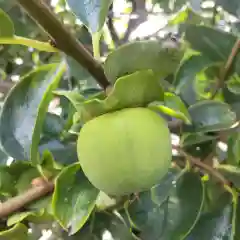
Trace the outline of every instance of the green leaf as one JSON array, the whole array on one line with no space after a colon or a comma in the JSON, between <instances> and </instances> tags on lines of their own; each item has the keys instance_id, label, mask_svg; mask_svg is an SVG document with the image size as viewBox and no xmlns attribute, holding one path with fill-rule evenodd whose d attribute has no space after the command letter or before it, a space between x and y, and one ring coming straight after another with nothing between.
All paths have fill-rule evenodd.
<instances>
[{"instance_id":1,"label":"green leaf","mask_svg":"<svg viewBox=\"0 0 240 240\"><path fill-rule=\"evenodd\" d=\"M161 113L163 113L169 116L183 120L185 123L189 124L190 122L188 118L183 114L180 112L174 110L164 105L166 104L159 102L156 101L151 103L148 106L148 108L154 111Z\"/></svg>"},{"instance_id":2,"label":"green leaf","mask_svg":"<svg viewBox=\"0 0 240 240\"><path fill-rule=\"evenodd\" d=\"M70 92L56 91L57 94L66 96L73 104L79 113L81 121L85 122L93 118L105 113L122 109L128 107L134 107L145 106L149 103L155 100L163 101L163 91L158 78L150 69L145 71L139 71L127 76L121 77L117 80L108 96L103 100L97 98L93 98L89 100L83 102L81 96L75 92Z\"/></svg>"},{"instance_id":3,"label":"green leaf","mask_svg":"<svg viewBox=\"0 0 240 240\"><path fill-rule=\"evenodd\" d=\"M11 37L14 35L14 27L13 23L8 15L1 9L0 10L0 38Z\"/></svg>"},{"instance_id":4,"label":"green leaf","mask_svg":"<svg viewBox=\"0 0 240 240\"><path fill-rule=\"evenodd\" d=\"M62 118L59 116L55 114L47 112L46 115L43 125L43 130L42 128L43 134L50 135L50 137L54 137L59 136L59 135L63 130L64 126L64 122Z\"/></svg>"},{"instance_id":5,"label":"green leaf","mask_svg":"<svg viewBox=\"0 0 240 240\"><path fill-rule=\"evenodd\" d=\"M181 99L181 98L174 94L169 92L170 93L166 92L168 93L164 93L164 102L166 106L182 114L183 114L184 117L187 124L190 124L191 122L191 116L190 116L186 106L185 105Z\"/></svg>"},{"instance_id":6,"label":"green leaf","mask_svg":"<svg viewBox=\"0 0 240 240\"><path fill-rule=\"evenodd\" d=\"M0 194L6 195L10 195L14 193L14 188L13 190L14 186L13 185L14 181L14 177L12 176L11 175L7 170L9 170L5 167L0 167Z\"/></svg>"},{"instance_id":7,"label":"green leaf","mask_svg":"<svg viewBox=\"0 0 240 240\"><path fill-rule=\"evenodd\" d=\"M231 128L231 127L236 121L236 115L235 113L231 111L230 107L225 103L219 102L220 101L208 100L203 100L193 105L188 109L191 117L192 119L193 127L196 132L211 132L218 131Z\"/></svg>"},{"instance_id":8,"label":"green leaf","mask_svg":"<svg viewBox=\"0 0 240 240\"><path fill-rule=\"evenodd\" d=\"M21 222L22 221L27 219L32 222L39 217L41 217L43 215L44 211L42 208L40 211L36 212L32 211L20 212L12 214L9 218L8 216L7 225L8 226L12 226L16 224Z\"/></svg>"},{"instance_id":9,"label":"green leaf","mask_svg":"<svg viewBox=\"0 0 240 240\"><path fill-rule=\"evenodd\" d=\"M233 74L229 80L228 80L226 84L227 84L227 87L233 94L240 95L240 79L238 74L234 74L234 76Z\"/></svg>"},{"instance_id":10,"label":"green leaf","mask_svg":"<svg viewBox=\"0 0 240 240\"><path fill-rule=\"evenodd\" d=\"M177 181L176 186L163 203L160 205L155 204L152 200L149 192L142 193L139 200L135 200L128 208L128 214L130 218L130 222L136 227L136 226L142 231L140 235L141 239L152 240L158 239L159 240L165 240L184 239L189 233L196 223L200 215L203 206L204 192L200 177L196 174L188 172L186 173Z\"/></svg>"},{"instance_id":11,"label":"green leaf","mask_svg":"<svg viewBox=\"0 0 240 240\"><path fill-rule=\"evenodd\" d=\"M11 156L17 159L22 160L30 159L35 164L37 164L39 160L38 153L38 147L41 131L48 105L52 98L52 92L57 86L65 70L65 63L59 64L51 64L43 66L31 72L27 75L19 82L15 86L7 97L4 103L0 120L1 131L0 134L0 141L5 151Z\"/></svg>"},{"instance_id":12,"label":"green leaf","mask_svg":"<svg viewBox=\"0 0 240 240\"><path fill-rule=\"evenodd\" d=\"M31 167L20 175L18 179L16 184L16 188L19 194L23 193L24 192L31 187L32 187L31 183L34 178L40 177L40 173L38 172L37 168L35 168Z\"/></svg>"},{"instance_id":13,"label":"green leaf","mask_svg":"<svg viewBox=\"0 0 240 240\"><path fill-rule=\"evenodd\" d=\"M67 2L71 9L76 15L83 23L86 26L90 29L92 33L99 32L103 26L105 22L108 12L108 10L112 2L112 0L95 0L87 1L71 0L67 0Z\"/></svg>"},{"instance_id":14,"label":"green leaf","mask_svg":"<svg viewBox=\"0 0 240 240\"><path fill-rule=\"evenodd\" d=\"M221 165L216 166L217 170L223 175L231 182L233 183L235 187L240 188L240 168L235 166L227 165L223 164L219 164Z\"/></svg>"},{"instance_id":15,"label":"green leaf","mask_svg":"<svg viewBox=\"0 0 240 240\"><path fill-rule=\"evenodd\" d=\"M238 131L236 132L235 132L229 137L228 142L228 148L227 155L228 153L227 159L227 163L231 165L235 165L235 166L239 165L240 159L240 132Z\"/></svg>"},{"instance_id":16,"label":"green leaf","mask_svg":"<svg viewBox=\"0 0 240 240\"><path fill-rule=\"evenodd\" d=\"M69 71L72 76L78 81L86 82L85 83L84 85L87 85L89 87L98 87L97 82L91 74L84 68L74 59L68 56L66 58L69 68Z\"/></svg>"},{"instance_id":17,"label":"green leaf","mask_svg":"<svg viewBox=\"0 0 240 240\"><path fill-rule=\"evenodd\" d=\"M43 42L32 39L22 37L18 36L4 37L6 36L2 37L0 35L0 44L15 45L22 45L27 47L31 47L36 49L40 51L53 52L58 52L58 49L57 49L53 47L47 42Z\"/></svg>"},{"instance_id":18,"label":"green leaf","mask_svg":"<svg viewBox=\"0 0 240 240\"><path fill-rule=\"evenodd\" d=\"M105 239L102 234L107 233L110 237L110 239L123 240L131 240L135 239L132 235L129 228L117 217L114 215L108 212L95 212L91 219L86 223L82 229L75 234L69 237L67 233L62 234L63 239L76 240L100 240ZM106 238L107 240L107 235Z\"/></svg>"},{"instance_id":19,"label":"green leaf","mask_svg":"<svg viewBox=\"0 0 240 240\"><path fill-rule=\"evenodd\" d=\"M3 231L0 232L0 238L4 240L24 240L28 239L28 228L24 225L21 223L19 223L14 226L14 227L7 230Z\"/></svg>"},{"instance_id":20,"label":"green leaf","mask_svg":"<svg viewBox=\"0 0 240 240\"><path fill-rule=\"evenodd\" d=\"M176 13L174 17L169 20L168 23L170 26L173 25L177 25L182 23L189 24L196 24L201 23L204 19L203 17L196 12L190 7L188 6L184 6L180 11Z\"/></svg>"},{"instance_id":21,"label":"green leaf","mask_svg":"<svg viewBox=\"0 0 240 240\"><path fill-rule=\"evenodd\" d=\"M237 38L233 35L229 33L222 31L223 30L214 29L210 27L193 25L189 25L186 30L185 34L185 38L190 44L193 49L200 52L205 56L210 59L216 62L222 61L226 61Z\"/></svg>"},{"instance_id":22,"label":"green leaf","mask_svg":"<svg viewBox=\"0 0 240 240\"><path fill-rule=\"evenodd\" d=\"M82 108L83 103L85 99L78 91L74 91L60 90L56 90L58 91L54 91L54 94L61 96L63 96L67 98L72 104L76 109L77 110Z\"/></svg>"},{"instance_id":23,"label":"green leaf","mask_svg":"<svg viewBox=\"0 0 240 240\"><path fill-rule=\"evenodd\" d=\"M168 173L162 180L158 185L154 186L151 190L151 196L152 200L155 204L160 205L167 199L175 187L175 185L178 180L181 176L183 172L184 171L181 171L177 168L173 168L169 169Z\"/></svg>"},{"instance_id":24,"label":"green leaf","mask_svg":"<svg viewBox=\"0 0 240 240\"><path fill-rule=\"evenodd\" d=\"M195 79L197 74L207 68L216 64L215 62L204 55L194 55L183 61L183 62L179 68L175 77L173 84L175 87L175 93L178 94L182 93L182 88L183 90L185 86L190 85L194 85L195 83Z\"/></svg>"},{"instance_id":25,"label":"green leaf","mask_svg":"<svg viewBox=\"0 0 240 240\"><path fill-rule=\"evenodd\" d=\"M202 133L184 133L181 138L181 143L179 144L183 147L187 147L198 144L203 143L214 140L218 137L214 136L206 135Z\"/></svg>"},{"instance_id":26,"label":"green leaf","mask_svg":"<svg viewBox=\"0 0 240 240\"><path fill-rule=\"evenodd\" d=\"M234 239L230 237L231 235L232 225L231 227L232 221L232 209L230 204L228 204L223 207L215 211L209 213L201 216L201 217L194 228L187 240L190 240L217 239L221 240Z\"/></svg>"},{"instance_id":27,"label":"green leaf","mask_svg":"<svg viewBox=\"0 0 240 240\"><path fill-rule=\"evenodd\" d=\"M66 165L71 164L78 161L78 159L76 151L76 143L63 143L58 140L54 139L56 140L53 140L43 143L39 146L39 150L41 154L42 155L46 150L50 151L53 156L55 161L60 164Z\"/></svg>"},{"instance_id":28,"label":"green leaf","mask_svg":"<svg viewBox=\"0 0 240 240\"><path fill-rule=\"evenodd\" d=\"M230 0L232 1L224 0L216 0L216 4L221 6L223 9L231 14L235 15L236 17L240 18L240 2L237 0Z\"/></svg>"},{"instance_id":29,"label":"green leaf","mask_svg":"<svg viewBox=\"0 0 240 240\"><path fill-rule=\"evenodd\" d=\"M74 164L69 166L62 170L62 171L56 180L55 190L53 195L52 206L54 215L64 229L68 230L70 235L72 235L81 229L85 223L88 219L95 205L95 202L99 193L99 190L92 186L81 170L79 164Z\"/></svg>"},{"instance_id":30,"label":"green leaf","mask_svg":"<svg viewBox=\"0 0 240 240\"><path fill-rule=\"evenodd\" d=\"M180 43L171 42L169 39L162 42L158 41L152 41L147 40L130 43L124 45L109 54L104 64L104 70L107 77L111 82L115 82L118 78L138 71L151 69L160 77L165 77L170 74L174 73L178 66L183 56L184 52L182 46L181 48Z\"/></svg>"},{"instance_id":31,"label":"green leaf","mask_svg":"<svg viewBox=\"0 0 240 240\"><path fill-rule=\"evenodd\" d=\"M164 95L164 103L155 101L149 104L148 107L153 110L159 112L163 113L172 117L181 119L182 120L187 124L191 124L191 118L185 105L182 101L181 98L174 94L169 92L165 92Z\"/></svg>"}]
</instances>

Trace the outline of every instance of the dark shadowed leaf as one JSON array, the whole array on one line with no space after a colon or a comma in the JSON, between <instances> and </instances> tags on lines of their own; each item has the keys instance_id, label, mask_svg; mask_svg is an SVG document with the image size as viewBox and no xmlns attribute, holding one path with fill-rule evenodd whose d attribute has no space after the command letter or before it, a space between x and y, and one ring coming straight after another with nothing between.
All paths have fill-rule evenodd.
<instances>
[{"instance_id":1,"label":"dark shadowed leaf","mask_svg":"<svg viewBox=\"0 0 240 240\"><path fill-rule=\"evenodd\" d=\"M217 166L218 171L228 179L226 180L228 180L233 183L235 187L240 188L240 169L239 167L228 165L222 164Z\"/></svg>"},{"instance_id":2,"label":"dark shadowed leaf","mask_svg":"<svg viewBox=\"0 0 240 240\"><path fill-rule=\"evenodd\" d=\"M31 72L27 75L19 82L15 86L11 91L4 103L0 121L1 130L0 135L0 141L5 151L11 156L17 159L22 160L30 159L35 164L39 162L38 151L38 147L41 131L48 105L52 97L52 92L57 86L65 70L65 64L61 63L60 65L56 64L51 64L43 66Z\"/></svg>"},{"instance_id":3,"label":"dark shadowed leaf","mask_svg":"<svg viewBox=\"0 0 240 240\"><path fill-rule=\"evenodd\" d=\"M47 112L43 125L43 130L42 128L43 134L49 135L51 137L57 136L63 131L64 123L63 119L59 116L55 114Z\"/></svg>"},{"instance_id":4,"label":"dark shadowed leaf","mask_svg":"<svg viewBox=\"0 0 240 240\"><path fill-rule=\"evenodd\" d=\"M3 240L24 240L28 239L28 229L24 224L20 223L18 223L13 227L7 230L3 231L0 232L0 238Z\"/></svg>"},{"instance_id":5,"label":"dark shadowed leaf","mask_svg":"<svg viewBox=\"0 0 240 240\"><path fill-rule=\"evenodd\" d=\"M67 2L71 9L76 15L83 23L86 26L94 33L100 31L103 26L108 13L109 6L111 5L112 1L113 0L106 0L102 1L96 0L87 1L71 0L67 0Z\"/></svg>"},{"instance_id":6,"label":"dark shadowed leaf","mask_svg":"<svg viewBox=\"0 0 240 240\"><path fill-rule=\"evenodd\" d=\"M240 159L240 132L238 131L236 131L229 137L228 142L228 148L227 155L228 153L227 159L227 163L231 165L235 165L235 166L239 165Z\"/></svg>"},{"instance_id":7,"label":"dark shadowed leaf","mask_svg":"<svg viewBox=\"0 0 240 240\"><path fill-rule=\"evenodd\" d=\"M205 55L194 55L184 61L181 65L177 72L173 85L174 85L176 89L175 92L178 94L180 94L186 85L195 85L195 79L197 74L203 70L217 63L210 59Z\"/></svg>"},{"instance_id":8,"label":"dark shadowed leaf","mask_svg":"<svg viewBox=\"0 0 240 240\"><path fill-rule=\"evenodd\" d=\"M237 0L230 0L232 1L224 0L215 0L217 5L219 5L226 11L234 15L239 18L240 18L240 2Z\"/></svg>"},{"instance_id":9,"label":"dark shadowed leaf","mask_svg":"<svg viewBox=\"0 0 240 240\"><path fill-rule=\"evenodd\" d=\"M188 240L204 240L211 239L227 240L232 239L234 238L230 238L232 229L232 209L231 204L228 204L217 210L203 215L201 217L187 239Z\"/></svg>"},{"instance_id":10,"label":"dark shadowed leaf","mask_svg":"<svg viewBox=\"0 0 240 240\"><path fill-rule=\"evenodd\" d=\"M2 38L13 37L14 33L14 26L9 16L1 9L0 10L0 38Z\"/></svg>"},{"instance_id":11,"label":"dark shadowed leaf","mask_svg":"<svg viewBox=\"0 0 240 240\"><path fill-rule=\"evenodd\" d=\"M193 127L196 132L205 132L218 131L230 128L236 121L236 115L235 113L231 111L230 107L226 104L218 101L208 100L204 100L193 105L188 109L191 117L192 119Z\"/></svg>"},{"instance_id":12,"label":"dark shadowed leaf","mask_svg":"<svg viewBox=\"0 0 240 240\"><path fill-rule=\"evenodd\" d=\"M218 137L214 136L206 135L202 133L186 133L182 135L181 139L181 143L180 143L182 147L186 147L202 143L207 142L211 140L214 140Z\"/></svg>"},{"instance_id":13,"label":"dark shadowed leaf","mask_svg":"<svg viewBox=\"0 0 240 240\"><path fill-rule=\"evenodd\" d=\"M159 184L155 186L151 189L151 193L152 201L157 204L160 205L167 199L175 187L175 185L179 178L181 177L182 173L178 168L171 168L168 172L168 173L162 180Z\"/></svg>"},{"instance_id":14,"label":"dark shadowed leaf","mask_svg":"<svg viewBox=\"0 0 240 240\"><path fill-rule=\"evenodd\" d=\"M120 47L108 55L108 56L104 64L104 70L106 75L111 82L115 82L119 77L133 73L137 71L146 70L150 69L157 73L159 77L165 77L170 74L174 73L178 66L183 56L184 51L179 45L178 43L171 42L171 44L167 43L171 40L167 40L166 42L154 41L140 41L132 43L129 43Z\"/></svg>"},{"instance_id":15,"label":"dark shadowed leaf","mask_svg":"<svg viewBox=\"0 0 240 240\"><path fill-rule=\"evenodd\" d=\"M0 149L0 165L4 165L2 166L6 165L6 164L8 160L8 156L4 151Z\"/></svg>"},{"instance_id":16,"label":"dark shadowed leaf","mask_svg":"<svg viewBox=\"0 0 240 240\"><path fill-rule=\"evenodd\" d=\"M60 174L57 179L53 196L52 206L54 215L64 229L68 230L70 235L75 233L80 230L88 219L95 205L95 202L99 193L99 190L92 186L81 170L79 164L74 164L65 168Z\"/></svg>"},{"instance_id":17,"label":"dark shadowed leaf","mask_svg":"<svg viewBox=\"0 0 240 240\"><path fill-rule=\"evenodd\" d=\"M69 240L102 240L108 237L109 235L110 239L122 240L132 240L134 239L129 228L120 220L114 215L110 213L98 212L96 212L89 220L80 231L75 234L71 236L67 236L67 233L63 235L64 239Z\"/></svg>"},{"instance_id":18,"label":"dark shadowed leaf","mask_svg":"<svg viewBox=\"0 0 240 240\"><path fill-rule=\"evenodd\" d=\"M187 236L198 219L200 215L203 205L204 192L200 177L196 174L188 172L183 175L176 183L175 187L169 194L165 201L160 204L157 204L152 201L150 192L145 192L140 195L140 199L130 204L127 210L129 215L130 221L133 225L142 230L140 237L146 240L166 240L183 239Z\"/></svg>"},{"instance_id":19,"label":"dark shadowed leaf","mask_svg":"<svg viewBox=\"0 0 240 240\"><path fill-rule=\"evenodd\" d=\"M76 162L77 162L78 157L77 159L76 144L74 143L63 143L58 140L51 140L51 141L44 143L42 143L39 147L39 151L41 155L42 155L45 150L46 150L50 151L54 158L54 159L56 162L64 165L69 164Z\"/></svg>"}]
</instances>

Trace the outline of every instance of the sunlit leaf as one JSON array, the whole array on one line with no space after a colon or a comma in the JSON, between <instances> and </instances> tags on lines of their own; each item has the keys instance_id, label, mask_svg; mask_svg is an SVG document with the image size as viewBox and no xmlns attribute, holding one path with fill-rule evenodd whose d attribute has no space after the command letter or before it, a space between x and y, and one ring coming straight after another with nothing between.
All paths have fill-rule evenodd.
<instances>
[{"instance_id":1,"label":"sunlit leaf","mask_svg":"<svg viewBox=\"0 0 240 240\"><path fill-rule=\"evenodd\" d=\"M76 15L83 23L85 25L94 33L100 31L103 26L105 22L108 12L108 10L112 2L112 0L83 0L82 1L76 0L67 0L67 2L71 9Z\"/></svg>"},{"instance_id":2,"label":"sunlit leaf","mask_svg":"<svg viewBox=\"0 0 240 240\"><path fill-rule=\"evenodd\" d=\"M168 42L172 40L167 40L166 42L154 41L139 41L127 44L120 47L108 55L106 60L104 64L104 70L106 75L111 82L115 82L119 77L126 75L131 74L137 71L152 69L159 77L165 77L170 74L174 73L178 66L183 56L184 51L178 43L172 42Z\"/></svg>"}]
</instances>

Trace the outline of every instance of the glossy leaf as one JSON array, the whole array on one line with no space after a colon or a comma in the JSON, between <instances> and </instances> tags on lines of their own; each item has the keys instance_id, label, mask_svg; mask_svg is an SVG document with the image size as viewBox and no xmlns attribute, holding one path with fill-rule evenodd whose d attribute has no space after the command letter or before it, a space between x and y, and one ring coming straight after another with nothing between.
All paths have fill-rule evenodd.
<instances>
[{"instance_id":1,"label":"glossy leaf","mask_svg":"<svg viewBox=\"0 0 240 240\"><path fill-rule=\"evenodd\" d=\"M218 137L214 136L206 135L202 133L186 133L182 135L180 144L182 147L186 147L202 143L207 142L213 140L214 140Z\"/></svg>"},{"instance_id":2,"label":"glossy leaf","mask_svg":"<svg viewBox=\"0 0 240 240\"><path fill-rule=\"evenodd\" d=\"M152 201L156 204L161 205L169 196L175 187L177 182L183 173L182 171L181 171L177 168L173 168L169 169L168 173L162 180L158 185L154 186L151 190L151 195Z\"/></svg>"},{"instance_id":3,"label":"glossy leaf","mask_svg":"<svg viewBox=\"0 0 240 240\"><path fill-rule=\"evenodd\" d=\"M27 75L13 88L4 103L0 121L1 130L0 137L1 144L6 152L11 156L17 159L22 160L30 159L35 164L37 164L39 160L38 153L38 146L45 114L46 114L48 105L52 97L52 90L57 87L58 83L62 76L65 69L65 63L58 65L52 64L43 66Z\"/></svg>"},{"instance_id":4,"label":"glossy leaf","mask_svg":"<svg viewBox=\"0 0 240 240\"><path fill-rule=\"evenodd\" d=\"M163 100L163 91L161 86L156 75L150 70L136 72L130 75L122 77L117 80L108 96L103 100L98 99L100 98L94 98L87 100L83 102L81 96L77 93L73 92L57 91L57 94L66 96L72 103L75 107L78 112L81 121L85 122L91 119L100 115L111 111L118 110L128 107L134 107L145 106L149 103L154 100Z\"/></svg>"},{"instance_id":5,"label":"glossy leaf","mask_svg":"<svg viewBox=\"0 0 240 240\"><path fill-rule=\"evenodd\" d=\"M186 123L190 124L191 122L191 117L188 112L187 108L181 99L181 98L174 94L169 92L165 92L167 93L164 93L164 102L166 106L170 108L183 114L185 118Z\"/></svg>"},{"instance_id":6,"label":"glossy leaf","mask_svg":"<svg viewBox=\"0 0 240 240\"><path fill-rule=\"evenodd\" d=\"M169 39L162 42L158 41L140 41L126 44L118 48L107 56L107 58L104 64L104 70L107 77L111 82L115 82L119 77L126 75L131 74L137 71L141 71L150 69L154 71L158 76L163 78L170 74L174 73L178 66L183 56L184 52L182 48L179 43L172 42Z\"/></svg>"},{"instance_id":7,"label":"glossy leaf","mask_svg":"<svg viewBox=\"0 0 240 240\"><path fill-rule=\"evenodd\" d=\"M179 68L175 77L173 84L176 87L175 91L176 95L181 93L183 88L187 85L194 85L195 83L196 75L200 72L209 67L216 64L215 62L204 55L194 55L184 61Z\"/></svg>"},{"instance_id":8,"label":"glossy leaf","mask_svg":"<svg viewBox=\"0 0 240 240\"><path fill-rule=\"evenodd\" d=\"M194 228L187 240L193 240L212 239L220 239L222 240L227 239L225 240L230 239L232 228L232 209L230 204L228 204L223 207L217 211L211 212L202 216L201 217Z\"/></svg>"},{"instance_id":9,"label":"glossy leaf","mask_svg":"<svg viewBox=\"0 0 240 240\"><path fill-rule=\"evenodd\" d=\"M240 168L238 167L229 165L221 164L222 165L218 165L217 168L218 171L228 179L226 180L228 180L233 183L235 187L240 188Z\"/></svg>"},{"instance_id":10,"label":"glossy leaf","mask_svg":"<svg viewBox=\"0 0 240 240\"><path fill-rule=\"evenodd\" d=\"M70 235L71 235L79 231L88 219L95 205L95 202L99 193L99 190L92 186L81 170L79 164L74 164L65 168L60 174L57 179L53 196L52 206L54 215L64 229L68 230Z\"/></svg>"},{"instance_id":11,"label":"glossy leaf","mask_svg":"<svg viewBox=\"0 0 240 240\"><path fill-rule=\"evenodd\" d=\"M233 165L239 165L240 159L240 132L238 131L237 131L230 136L228 140L228 150L227 155L228 153L227 159L227 163Z\"/></svg>"},{"instance_id":12,"label":"glossy leaf","mask_svg":"<svg viewBox=\"0 0 240 240\"><path fill-rule=\"evenodd\" d=\"M134 226L139 228L142 232L140 236L143 239L150 240L161 239L165 240L184 239L189 233L196 223L200 215L203 204L204 193L203 186L199 177L199 176L193 173L186 173L177 181L176 186L163 203L159 205L154 203L151 198L151 195L147 192L140 194L140 200L137 200L128 207L128 213L131 222Z\"/></svg>"},{"instance_id":13,"label":"glossy leaf","mask_svg":"<svg viewBox=\"0 0 240 240\"><path fill-rule=\"evenodd\" d=\"M233 35L229 33L222 31L223 30L214 29L210 27L193 25L189 25L186 30L185 35L185 39L189 42L191 47L195 50L200 52L205 56L210 59L216 62L222 61L226 61L232 49L237 38Z\"/></svg>"},{"instance_id":14,"label":"glossy leaf","mask_svg":"<svg viewBox=\"0 0 240 240\"><path fill-rule=\"evenodd\" d=\"M154 111L161 113L163 113L174 118L177 118L182 120L186 123L189 124L190 122L190 120L182 113L171 108L167 106L165 106L165 103L155 101L155 102L150 103L148 106L148 108L153 110Z\"/></svg>"},{"instance_id":15,"label":"glossy leaf","mask_svg":"<svg viewBox=\"0 0 240 240\"><path fill-rule=\"evenodd\" d=\"M209 100L205 100L199 102L194 105L193 105L188 109L191 117L192 119L193 127L196 132L211 132L218 131L226 129L229 129L236 121L236 115L230 108L227 104L217 101Z\"/></svg>"},{"instance_id":16,"label":"glossy leaf","mask_svg":"<svg viewBox=\"0 0 240 240\"><path fill-rule=\"evenodd\" d=\"M23 224L22 223L18 223L13 227L9 229L4 231L0 231L0 238L4 239L3 240L7 239L12 240L24 240L28 239L28 228Z\"/></svg>"},{"instance_id":17,"label":"glossy leaf","mask_svg":"<svg viewBox=\"0 0 240 240\"><path fill-rule=\"evenodd\" d=\"M94 33L100 31L104 24L108 13L108 10L112 2L112 0L90 0L92 1L86 0L81 1L75 0L67 0L67 2L71 9L76 15L83 23L86 26L90 29L92 33Z\"/></svg>"}]
</instances>

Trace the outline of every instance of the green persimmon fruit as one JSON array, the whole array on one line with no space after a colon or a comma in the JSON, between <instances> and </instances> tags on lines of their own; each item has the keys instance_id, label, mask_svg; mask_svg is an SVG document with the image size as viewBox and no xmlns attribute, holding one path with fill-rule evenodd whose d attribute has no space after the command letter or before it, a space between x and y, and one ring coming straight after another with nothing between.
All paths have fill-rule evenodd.
<instances>
[{"instance_id":1,"label":"green persimmon fruit","mask_svg":"<svg viewBox=\"0 0 240 240\"><path fill-rule=\"evenodd\" d=\"M78 156L82 169L86 176L93 185L100 190L110 195L116 196L120 196L136 192L140 192L148 189L157 184L167 173L170 166L172 157L170 132L164 119L156 113L149 109L140 107L138 108L128 108L102 115L91 120L84 125L80 132L77 145Z\"/></svg>"}]
</instances>

